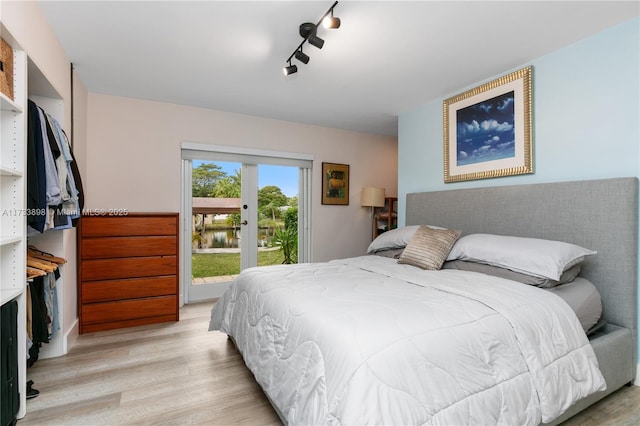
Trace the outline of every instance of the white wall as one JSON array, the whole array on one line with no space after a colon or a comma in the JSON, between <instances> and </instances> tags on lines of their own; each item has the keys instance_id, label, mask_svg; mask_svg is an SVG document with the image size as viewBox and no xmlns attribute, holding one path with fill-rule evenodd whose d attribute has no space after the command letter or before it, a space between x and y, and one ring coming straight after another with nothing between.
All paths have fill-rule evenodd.
<instances>
[{"instance_id":1,"label":"white wall","mask_svg":"<svg viewBox=\"0 0 640 426\"><path fill-rule=\"evenodd\" d=\"M370 241L371 229L369 210L360 206L360 194L363 186L385 187L389 196L397 195L397 138L346 131L165 103L90 93L88 98L87 169L85 182L86 208L99 209L121 208L139 212L164 211L180 212L181 170L180 146L182 141L310 154L314 155L312 207L312 253L314 262L363 254ZM321 205L321 162L332 162L350 165L350 200L348 206Z\"/></svg>"},{"instance_id":2,"label":"white wall","mask_svg":"<svg viewBox=\"0 0 640 426\"><path fill-rule=\"evenodd\" d=\"M403 225L406 194L412 192L504 185L634 176L640 178L640 20L637 18L530 62L533 68L534 174L447 184L443 184L443 158L442 103L444 99L469 89L465 88L399 115L399 216Z\"/></svg>"}]
</instances>

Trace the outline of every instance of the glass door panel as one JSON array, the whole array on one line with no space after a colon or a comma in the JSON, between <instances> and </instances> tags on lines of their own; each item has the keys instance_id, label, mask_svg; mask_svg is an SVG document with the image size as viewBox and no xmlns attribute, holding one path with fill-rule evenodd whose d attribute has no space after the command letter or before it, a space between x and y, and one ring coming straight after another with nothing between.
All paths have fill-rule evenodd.
<instances>
[{"instance_id":1,"label":"glass door panel","mask_svg":"<svg viewBox=\"0 0 640 426\"><path fill-rule=\"evenodd\" d=\"M191 280L188 291L189 301L205 299L217 289L229 282L241 271L241 251L240 242L242 238L241 213L242 173L242 164L233 162L193 160L191 175L191 205L192 227L191 264Z\"/></svg>"},{"instance_id":2,"label":"glass door panel","mask_svg":"<svg viewBox=\"0 0 640 426\"><path fill-rule=\"evenodd\" d=\"M298 258L298 205L299 167L269 165L211 160L192 160L190 172L191 190L191 230L192 234L190 264L184 266L192 271L187 291L187 302L210 299L219 296L240 271L249 267L288 263L296 263Z\"/></svg>"},{"instance_id":3,"label":"glass door panel","mask_svg":"<svg viewBox=\"0 0 640 426\"><path fill-rule=\"evenodd\" d=\"M299 185L298 180L299 168L290 166L270 165L259 164L258 169L258 182L259 186L257 203L258 217L257 227L258 237L258 266L288 263L297 263L298 255L298 199Z\"/></svg>"}]
</instances>

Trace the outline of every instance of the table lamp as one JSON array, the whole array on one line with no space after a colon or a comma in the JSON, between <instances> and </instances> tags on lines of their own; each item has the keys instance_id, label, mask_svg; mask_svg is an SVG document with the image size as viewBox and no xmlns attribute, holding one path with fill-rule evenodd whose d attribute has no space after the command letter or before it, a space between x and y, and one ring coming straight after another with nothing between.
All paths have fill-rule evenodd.
<instances>
[{"instance_id":1,"label":"table lamp","mask_svg":"<svg viewBox=\"0 0 640 426\"><path fill-rule=\"evenodd\" d=\"M374 210L375 207L384 207L385 203L385 188L366 187L362 189L361 198L361 206L371 208L371 213L369 214L373 217L372 234L371 236L373 240L375 223Z\"/></svg>"}]
</instances>

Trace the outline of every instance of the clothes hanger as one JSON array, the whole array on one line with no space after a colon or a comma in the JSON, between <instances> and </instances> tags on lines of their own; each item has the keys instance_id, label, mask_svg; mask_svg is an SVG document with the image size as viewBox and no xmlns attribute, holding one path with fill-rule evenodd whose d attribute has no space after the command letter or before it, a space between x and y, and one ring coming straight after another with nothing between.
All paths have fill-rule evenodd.
<instances>
[{"instance_id":1,"label":"clothes hanger","mask_svg":"<svg viewBox=\"0 0 640 426\"><path fill-rule=\"evenodd\" d=\"M27 266L38 269L42 270L46 273L55 271L58 267L58 265L41 259L37 259L27 254Z\"/></svg>"},{"instance_id":2,"label":"clothes hanger","mask_svg":"<svg viewBox=\"0 0 640 426\"><path fill-rule=\"evenodd\" d=\"M27 280L31 280L37 277L47 275L47 272L44 271L40 269L27 266L26 268L26 272Z\"/></svg>"},{"instance_id":3,"label":"clothes hanger","mask_svg":"<svg viewBox=\"0 0 640 426\"><path fill-rule=\"evenodd\" d=\"M54 263L59 265L64 264L68 261L63 258L55 256L49 253L44 252L31 245L28 246L27 254L32 256L34 258Z\"/></svg>"}]
</instances>

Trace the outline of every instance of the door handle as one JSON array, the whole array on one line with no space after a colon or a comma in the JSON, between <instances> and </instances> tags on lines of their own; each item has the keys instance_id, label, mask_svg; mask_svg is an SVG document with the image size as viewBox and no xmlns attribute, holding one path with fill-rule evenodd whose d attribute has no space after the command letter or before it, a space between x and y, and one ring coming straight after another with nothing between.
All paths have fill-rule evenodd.
<instances>
[{"instance_id":1,"label":"door handle","mask_svg":"<svg viewBox=\"0 0 640 426\"><path fill-rule=\"evenodd\" d=\"M247 222L249 221L245 220L241 222L242 225L246 225L249 223Z\"/></svg>"}]
</instances>

